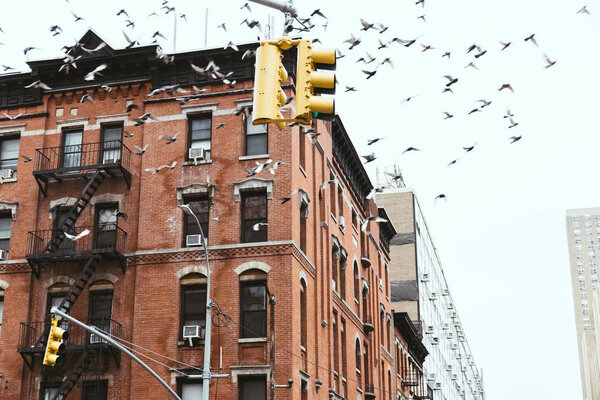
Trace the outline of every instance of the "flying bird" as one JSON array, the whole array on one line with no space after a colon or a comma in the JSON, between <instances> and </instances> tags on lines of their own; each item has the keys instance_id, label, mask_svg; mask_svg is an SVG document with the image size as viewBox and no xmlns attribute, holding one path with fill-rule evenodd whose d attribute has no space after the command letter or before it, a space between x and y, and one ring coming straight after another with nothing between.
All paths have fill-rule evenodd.
<instances>
[{"instance_id":1,"label":"flying bird","mask_svg":"<svg viewBox=\"0 0 600 400\"><path fill-rule=\"evenodd\" d=\"M525 38L524 41L531 41L536 47L540 47L539 46L537 42L534 37L535 35L536 34L531 34L531 35Z\"/></svg>"},{"instance_id":2,"label":"flying bird","mask_svg":"<svg viewBox=\"0 0 600 400\"><path fill-rule=\"evenodd\" d=\"M61 27L57 25L54 25L49 28L50 33L51 32L53 32L53 36L59 35L63 31Z\"/></svg>"},{"instance_id":3,"label":"flying bird","mask_svg":"<svg viewBox=\"0 0 600 400\"><path fill-rule=\"evenodd\" d=\"M476 112L480 112L482 111L478 108L476 108L472 109L472 110L468 112L468 115L470 115Z\"/></svg>"},{"instance_id":4,"label":"flying bird","mask_svg":"<svg viewBox=\"0 0 600 400\"><path fill-rule=\"evenodd\" d=\"M93 103L95 103L95 101L91 95L86 93L85 95L84 93L79 102L80 104L85 102L86 101Z\"/></svg>"},{"instance_id":5,"label":"flying bird","mask_svg":"<svg viewBox=\"0 0 600 400\"><path fill-rule=\"evenodd\" d=\"M442 54L442 58L445 57L447 57L449 60L451 56L451 52L448 51Z\"/></svg>"},{"instance_id":6,"label":"flying bird","mask_svg":"<svg viewBox=\"0 0 600 400\"><path fill-rule=\"evenodd\" d=\"M518 141L522 138L522 135L518 135L520 136L512 136L508 139L511 140L510 144L512 144Z\"/></svg>"},{"instance_id":7,"label":"flying bird","mask_svg":"<svg viewBox=\"0 0 600 400\"><path fill-rule=\"evenodd\" d=\"M20 157L24 159L24 163L28 163L28 162L32 161L32 158L24 155L20 155L22 156Z\"/></svg>"},{"instance_id":8,"label":"flying bird","mask_svg":"<svg viewBox=\"0 0 600 400\"><path fill-rule=\"evenodd\" d=\"M430 45L426 45L422 43L419 44L421 45L423 49L422 52L424 52L428 50L431 50L436 49Z\"/></svg>"},{"instance_id":9,"label":"flying bird","mask_svg":"<svg viewBox=\"0 0 600 400\"><path fill-rule=\"evenodd\" d=\"M507 48L511 45L512 42L507 42L499 41L499 42L502 46L501 51L505 50Z\"/></svg>"},{"instance_id":10,"label":"flying bird","mask_svg":"<svg viewBox=\"0 0 600 400\"><path fill-rule=\"evenodd\" d=\"M555 64L556 64L556 61L551 61L549 57L545 54L544 55L546 63L546 64L545 68L547 69L551 67Z\"/></svg>"},{"instance_id":11,"label":"flying bird","mask_svg":"<svg viewBox=\"0 0 600 400\"><path fill-rule=\"evenodd\" d=\"M321 186L321 189L324 190L327 188L330 183L332 183L336 185L339 183L337 178L335 178L324 182Z\"/></svg>"},{"instance_id":12,"label":"flying bird","mask_svg":"<svg viewBox=\"0 0 600 400\"><path fill-rule=\"evenodd\" d=\"M385 188L384 186L379 186L381 187L374 187L364 198L368 200L374 197L376 193L382 193ZM389 175L393 175L394 174L386 173Z\"/></svg>"},{"instance_id":13,"label":"flying bird","mask_svg":"<svg viewBox=\"0 0 600 400\"><path fill-rule=\"evenodd\" d=\"M239 8L242 9L246 8L248 11L249 12L251 13L252 11L250 7L248 2L247 2L241 7Z\"/></svg>"},{"instance_id":14,"label":"flying bird","mask_svg":"<svg viewBox=\"0 0 600 400\"><path fill-rule=\"evenodd\" d=\"M367 77L366 79L369 79L375 75L377 71L377 69L376 69L372 71L364 70L361 71L368 76Z\"/></svg>"},{"instance_id":15,"label":"flying bird","mask_svg":"<svg viewBox=\"0 0 600 400\"><path fill-rule=\"evenodd\" d=\"M455 115L449 114L451 113L447 112L443 111L445 112L441 112L446 115L444 118L444 119L448 119L453 117Z\"/></svg>"},{"instance_id":16,"label":"flying bird","mask_svg":"<svg viewBox=\"0 0 600 400\"><path fill-rule=\"evenodd\" d=\"M463 146L463 150L464 149L466 153L470 152L474 149L476 144L474 144L470 146Z\"/></svg>"},{"instance_id":17,"label":"flying bird","mask_svg":"<svg viewBox=\"0 0 600 400\"><path fill-rule=\"evenodd\" d=\"M127 12L123 9L122 9L117 13L115 14L118 16L119 16L123 14L128 18L130 18Z\"/></svg>"},{"instance_id":18,"label":"flying bird","mask_svg":"<svg viewBox=\"0 0 600 400\"><path fill-rule=\"evenodd\" d=\"M590 12L587 10L587 6L585 4L576 14L582 13L583 14L588 14L589 16Z\"/></svg>"},{"instance_id":19,"label":"flying bird","mask_svg":"<svg viewBox=\"0 0 600 400\"><path fill-rule=\"evenodd\" d=\"M439 194L434 198L434 202L438 202L436 201L442 199L444 200L448 200L447 199L446 195L442 193L443 194Z\"/></svg>"},{"instance_id":20,"label":"flying bird","mask_svg":"<svg viewBox=\"0 0 600 400\"><path fill-rule=\"evenodd\" d=\"M222 23L217 26L217 27L223 29L226 33L227 31L227 29L225 23Z\"/></svg>"},{"instance_id":21,"label":"flying bird","mask_svg":"<svg viewBox=\"0 0 600 400\"><path fill-rule=\"evenodd\" d=\"M384 138L374 138L372 139L368 139L368 141L367 145L371 145L383 139Z\"/></svg>"},{"instance_id":22,"label":"flying bird","mask_svg":"<svg viewBox=\"0 0 600 400\"><path fill-rule=\"evenodd\" d=\"M81 17L77 15L73 12L71 10L71 13L75 19L74 23L75 22L77 22L84 19L84 18Z\"/></svg>"},{"instance_id":23,"label":"flying bird","mask_svg":"<svg viewBox=\"0 0 600 400\"><path fill-rule=\"evenodd\" d=\"M278 197L279 200L281 200L281 204L284 204L290 200L297 192L297 190L294 190L289 196L285 197Z\"/></svg>"},{"instance_id":24,"label":"flying bird","mask_svg":"<svg viewBox=\"0 0 600 400\"><path fill-rule=\"evenodd\" d=\"M273 175L274 175L278 167L289 163L281 161L277 161L270 165L268 165L264 168L270 171L269 172Z\"/></svg>"},{"instance_id":25,"label":"flying bird","mask_svg":"<svg viewBox=\"0 0 600 400\"><path fill-rule=\"evenodd\" d=\"M225 127L226 125L226 123L220 123L218 124L217 124L216 128L217 130Z\"/></svg>"},{"instance_id":26,"label":"flying bird","mask_svg":"<svg viewBox=\"0 0 600 400\"><path fill-rule=\"evenodd\" d=\"M491 105L492 101L489 101L485 99L481 99L476 102L480 102L482 103L481 107L482 109L490 105Z\"/></svg>"},{"instance_id":27,"label":"flying bird","mask_svg":"<svg viewBox=\"0 0 600 400\"><path fill-rule=\"evenodd\" d=\"M255 231L259 231L260 227L262 226L266 226L269 224L265 222L259 222L255 224L254 224L252 228Z\"/></svg>"},{"instance_id":28,"label":"flying bird","mask_svg":"<svg viewBox=\"0 0 600 400\"><path fill-rule=\"evenodd\" d=\"M507 114L502 117L505 118L509 118L514 116L515 115L511 113L510 109L507 108Z\"/></svg>"},{"instance_id":29,"label":"flying bird","mask_svg":"<svg viewBox=\"0 0 600 400\"><path fill-rule=\"evenodd\" d=\"M498 90L498 91L502 91L504 89L508 89L512 92L514 93L514 90L510 84L506 83L502 85Z\"/></svg>"},{"instance_id":30,"label":"flying bird","mask_svg":"<svg viewBox=\"0 0 600 400\"><path fill-rule=\"evenodd\" d=\"M376 158L374 152L370 153L372 154L361 156L361 157L365 158L366 161L365 164L374 161Z\"/></svg>"},{"instance_id":31,"label":"flying bird","mask_svg":"<svg viewBox=\"0 0 600 400\"><path fill-rule=\"evenodd\" d=\"M29 46L31 47L26 47L23 51L24 55L28 55L26 54L32 50L36 49L36 50L40 48Z\"/></svg>"},{"instance_id":32,"label":"flying bird","mask_svg":"<svg viewBox=\"0 0 600 400\"><path fill-rule=\"evenodd\" d=\"M415 151L421 151L421 150L415 147L409 146L411 147L406 148L401 154L404 154L408 152Z\"/></svg>"},{"instance_id":33,"label":"flying bird","mask_svg":"<svg viewBox=\"0 0 600 400\"><path fill-rule=\"evenodd\" d=\"M361 224L361 231L365 231L370 221L373 221L377 223L386 222L388 222L388 220L378 216L370 216L363 220Z\"/></svg>"},{"instance_id":34,"label":"flying bird","mask_svg":"<svg viewBox=\"0 0 600 400\"><path fill-rule=\"evenodd\" d=\"M449 75L445 75L444 77L450 82L446 83L446 87L449 87L454 84L458 81L458 78L453 78L453 77Z\"/></svg>"},{"instance_id":35,"label":"flying bird","mask_svg":"<svg viewBox=\"0 0 600 400\"><path fill-rule=\"evenodd\" d=\"M352 33L350 38L345 40L344 43L349 43L350 45L349 50L353 49L354 47L361 43L361 39L359 38L354 37L354 36Z\"/></svg>"},{"instance_id":36,"label":"flying bird","mask_svg":"<svg viewBox=\"0 0 600 400\"><path fill-rule=\"evenodd\" d=\"M102 86L101 84L101 87L104 91L109 92L113 91L112 90L112 87L111 87L107 85L103 84Z\"/></svg>"},{"instance_id":37,"label":"flying bird","mask_svg":"<svg viewBox=\"0 0 600 400\"><path fill-rule=\"evenodd\" d=\"M510 117L509 116L510 126L509 124L508 128L512 128L518 125L518 122L516 122Z\"/></svg>"},{"instance_id":38,"label":"flying bird","mask_svg":"<svg viewBox=\"0 0 600 400\"><path fill-rule=\"evenodd\" d=\"M255 57L256 51L257 50L253 50L249 49L244 52L242 56L242 60L247 59L245 58Z\"/></svg>"},{"instance_id":39,"label":"flying bird","mask_svg":"<svg viewBox=\"0 0 600 400\"><path fill-rule=\"evenodd\" d=\"M125 112L129 113L130 112L134 109L136 109L141 110L140 106L139 106L134 103L131 103L126 105Z\"/></svg>"},{"instance_id":40,"label":"flying bird","mask_svg":"<svg viewBox=\"0 0 600 400\"><path fill-rule=\"evenodd\" d=\"M463 68L467 69L465 68L471 67L476 70L480 70L479 69L473 62L470 62Z\"/></svg>"},{"instance_id":41,"label":"flying bird","mask_svg":"<svg viewBox=\"0 0 600 400\"><path fill-rule=\"evenodd\" d=\"M447 166L449 167L455 164L458 160L459 159L455 159L451 161Z\"/></svg>"},{"instance_id":42,"label":"flying bird","mask_svg":"<svg viewBox=\"0 0 600 400\"><path fill-rule=\"evenodd\" d=\"M327 17L319 10L321 9L317 9L313 11L310 15L310 17L317 15L325 19L327 19Z\"/></svg>"},{"instance_id":43,"label":"flying bird","mask_svg":"<svg viewBox=\"0 0 600 400\"><path fill-rule=\"evenodd\" d=\"M358 90L355 87L351 86L346 86L345 92L354 92Z\"/></svg>"},{"instance_id":44,"label":"flying bird","mask_svg":"<svg viewBox=\"0 0 600 400\"><path fill-rule=\"evenodd\" d=\"M76 235L69 234L68 232L63 232L65 237L70 240L74 241L78 240L87 235L91 232L90 231L89 229L84 229L83 231Z\"/></svg>"},{"instance_id":45,"label":"flying bird","mask_svg":"<svg viewBox=\"0 0 600 400\"><path fill-rule=\"evenodd\" d=\"M363 19L360 19L360 21L362 25L362 31L366 31L370 29L374 29L374 24L369 23Z\"/></svg>"},{"instance_id":46,"label":"flying bird","mask_svg":"<svg viewBox=\"0 0 600 400\"><path fill-rule=\"evenodd\" d=\"M176 137L182 132L178 132L173 136L165 135L161 135L157 138L162 139L166 139L166 144L170 144L176 141Z\"/></svg>"},{"instance_id":47,"label":"flying bird","mask_svg":"<svg viewBox=\"0 0 600 400\"><path fill-rule=\"evenodd\" d=\"M103 75L99 72L104 70L107 68L107 64L105 64L105 63L100 65L93 70L87 74L85 75L84 80L89 81L94 80L96 77L96 75Z\"/></svg>"},{"instance_id":48,"label":"flying bird","mask_svg":"<svg viewBox=\"0 0 600 400\"><path fill-rule=\"evenodd\" d=\"M262 163L256 162L256 167L252 168L253 169L247 168L244 169L248 172L248 177L255 175L259 173L269 165L272 161L273 160L269 159L267 161Z\"/></svg>"},{"instance_id":49,"label":"flying bird","mask_svg":"<svg viewBox=\"0 0 600 400\"><path fill-rule=\"evenodd\" d=\"M137 155L143 155L146 151L148 147L148 144L147 144L142 148L137 145L134 145L134 148L139 151L135 154Z\"/></svg>"},{"instance_id":50,"label":"flying bird","mask_svg":"<svg viewBox=\"0 0 600 400\"><path fill-rule=\"evenodd\" d=\"M22 116L23 116L23 113L20 113L14 116L12 116L6 113L3 113L5 117L12 121L13 120L17 119Z\"/></svg>"}]
</instances>

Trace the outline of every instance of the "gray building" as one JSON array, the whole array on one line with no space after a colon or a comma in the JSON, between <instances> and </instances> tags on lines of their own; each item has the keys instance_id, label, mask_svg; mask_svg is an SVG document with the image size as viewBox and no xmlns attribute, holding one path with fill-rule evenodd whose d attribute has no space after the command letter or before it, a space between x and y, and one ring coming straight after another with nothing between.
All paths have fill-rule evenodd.
<instances>
[{"instance_id":1,"label":"gray building","mask_svg":"<svg viewBox=\"0 0 600 400\"><path fill-rule=\"evenodd\" d=\"M413 190L405 188L387 189L375 197L378 206L383 207L398 233L390 243L390 257L391 293L392 308L394 312L407 312L423 336L423 341L429 354L423 365L423 374L433 400L484 400L485 396L482 376L475 363L444 275L441 263L417 198Z\"/></svg>"},{"instance_id":2,"label":"gray building","mask_svg":"<svg viewBox=\"0 0 600 400\"><path fill-rule=\"evenodd\" d=\"M600 312L598 294L598 273L597 256L600 252L600 208L585 208L566 210L566 219L567 237L575 314L576 328L578 343L583 396L583 400L600 400Z\"/></svg>"}]
</instances>

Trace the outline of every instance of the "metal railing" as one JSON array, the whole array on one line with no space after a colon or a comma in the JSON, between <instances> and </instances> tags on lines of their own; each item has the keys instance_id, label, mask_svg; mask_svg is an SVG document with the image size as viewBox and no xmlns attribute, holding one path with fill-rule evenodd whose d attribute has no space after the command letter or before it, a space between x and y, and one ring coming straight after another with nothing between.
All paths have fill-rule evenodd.
<instances>
[{"instance_id":1,"label":"metal railing","mask_svg":"<svg viewBox=\"0 0 600 400\"><path fill-rule=\"evenodd\" d=\"M111 167L121 167L129 171L132 151L121 141L111 141L60 146L36 149L34 173L52 172L59 173L78 173L86 170Z\"/></svg>"},{"instance_id":2,"label":"metal railing","mask_svg":"<svg viewBox=\"0 0 600 400\"><path fill-rule=\"evenodd\" d=\"M47 337L44 340L44 346L35 347L37 340L48 328L50 322L40 321L34 322L24 322L20 323L18 350L21 352L44 350ZM84 329L73 324L69 324L68 321L59 321L58 326L64 329L68 332L68 338L64 341L67 351L72 350L76 347L81 347L85 345L103 344L107 344L104 340L89 333ZM122 337L122 325L112 319L103 317L87 317L87 324L92 325L106 332L119 337Z\"/></svg>"},{"instance_id":3,"label":"metal railing","mask_svg":"<svg viewBox=\"0 0 600 400\"><path fill-rule=\"evenodd\" d=\"M68 233L72 235L76 235L87 229L91 232L77 240L71 240L67 238L63 239L60 245L53 255L74 255L80 253L85 253L106 252L115 251L121 254L125 252L127 237L127 233L116 224L104 224L97 226L90 226L76 227L73 231ZM30 256L43 255L46 245L57 235L63 235L62 231L58 229L47 229L49 230L32 231L28 232L26 256Z\"/></svg>"}]
</instances>

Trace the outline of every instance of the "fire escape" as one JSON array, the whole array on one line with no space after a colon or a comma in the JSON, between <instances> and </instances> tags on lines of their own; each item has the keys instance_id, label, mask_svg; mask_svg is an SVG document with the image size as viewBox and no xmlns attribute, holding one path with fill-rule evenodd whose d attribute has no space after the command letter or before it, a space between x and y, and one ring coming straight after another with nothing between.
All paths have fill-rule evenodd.
<instances>
[{"instance_id":1,"label":"fire escape","mask_svg":"<svg viewBox=\"0 0 600 400\"><path fill-rule=\"evenodd\" d=\"M114 223L92 226L76 226L77 221L103 182L110 178L115 179L122 177L129 189L131 184L130 162L132 152L120 140L95 143L87 143L37 149L33 174L43 195L47 195L49 185L69 182L70 187L77 187L78 181L86 183L70 208L57 219L51 229L28 232L26 258L35 276L39 278L40 270L58 263L72 265L80 272L57 308L68 314L100 264L106 260L117 260L125 274L126 260L123 254L126 248L127 234L118 225L118 217ZM81 377L96 377L96 387L91 389L86 381L86 390L105 391L97 383L107 364L107 355L112 357L119 368L120 352L101 339L76 326L68 326L64 320L61 324L69 333L66 346L65 362L63 366L42 367L42 375L61 383L51 399L66 399ZM29 369L33 372L36 356L41 366L44 352L50 325L50 316L46 315L43 321L21 323L18 351ZM117 336L121 336L121 325L110 318L88 317L87 323ZM75 241L69 238L80 234L86 230L90 232Z\"/></svg>"}]
</instances>

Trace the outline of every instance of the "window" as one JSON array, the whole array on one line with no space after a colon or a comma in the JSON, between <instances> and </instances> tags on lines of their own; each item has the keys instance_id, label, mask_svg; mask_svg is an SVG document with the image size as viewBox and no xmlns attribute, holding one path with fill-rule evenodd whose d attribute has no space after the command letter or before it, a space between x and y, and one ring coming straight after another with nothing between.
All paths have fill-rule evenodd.
<instances>
[{"instance_id":1,"label":"window","mask_svg":"<svg viewBox=\"0 0 600 400\"><path fill-rule=\"evenodd\" d=\"M239 382L238 386L239 390L239 400L266 400L266 376L261 376L257 377L238 377Z\"/></svg>"},{"instance_id":2,"label":"window","mask_svg":"<svg viewBox=\"0 0 600 400\"><path fill-rule=\"evenodd\" d=\"M357 230L359 229L358 224L358 218L356 210L353 207L352 209L352 226Z\"/></svg>"},{"instance_id":3,"label":"window","mask_svg":"<svg viewBox=\"0 0 600 400\"><path fill-rule=\"evenodd\" d=\"M254 155L259 155L268 154L268 124L252 125L252 118L245 118L245 154L249 156Z\"/></svg>"},{"instance_id":4,"label":"window","mask_svg":"<svg viewBox=\"0 0 600 400\"><path fill-rule=\"evenodd\" d=\"M341 368L342 376L347 377L347 364L346 341L346 322L342 317L340 320L341 324L340 325L340 333L341 351L342 363Z\"/></svg>"},{"instance_id":5,"label":"window","mask_svg":"<svg viewBox=\"0 0 600 400\"><path fill-rule=\"evenodd\" d=\"M336 214L336 194L335 187L332 183L328 186L330 189L330 210L331 214L335 216ZM334 174L330 170L330 180L334 180L335 178Z\"/></svg>"},{"instance_id":6,"label":"window","mask_svg":"<svg viewBox=\"0 0 600 400\"><path fill-rule=\"evenodd\" d=\"M17 136L10 136L6 137L0 137L0 169L10 169L16 172L18 162L19 152L20 138Z\"/></svg>"},{"instance_id":7,"label":"window","mask_svg":"<svg viewBox=\"0 0 600 400\"><path fill-rule=\"evenodd\" d=\"M306 146L305 141L305 135L303 127L300 127L298 131L299 139L299 164L302 169L305 169L306 160L305 151Z\"/></svg>"},{"instance_id":8,"label":"window","mask_svg":"<svg viewBox=\"0 0 600 400\"><path fill-rule=\"evenodd\" d=\"M178 381L180 388L181 400L196 400L202 398L203 387L202 380L182 379Z\"/></svg>"},{"instance_id":9,"label":"window","mask_svg":"<svg viewBox=\"0 0 600 400\"><path fill-rule=\"evenodd\" d=\"M242 243L267 241L267 200L266 193L262 192L250 192L246 193L242 193Z\"/></svg>"},{"instance_id":10,"label":"window","mask_svg":"<svg viewBox=\"0 0 600 400\"><path fill-rule=\"evenodd\" d=\"M111 328L112 305L113 295L113 291L91 291L89 299L89 308L88 313L89 319L89 323L110 334ZM91 337L91 342L95 342L95 338Z\"/></svg>"},{"instance_id":11,"label":"window","mask_svg":"<svg viewBox=\"0 0 600 400\"><path fill-rule=\"evenodd\" d=\"M346 298L346 279L345 281L346 274L347 258L347 254L346 250L342 247L341 249L339 270L340 276L340 290L341 298L345 300Z\"/></svg>"},{"instance_id":12,"label":"window","mask_svg":"<svg viewBox=\"0 0 600 400\"><path fill-rule=\"evenodd\" d=\"M362 356L359 339L356 339L355 344L355 367L357 375L357 384L360 388L361 378L360 380L361 370L361 364Z\"/></svg>"},{"instance_id":13,"label":"window","mask_svg":"<svg viewBox=\"0 0 600 400\"><path fill-rule=\"evenodd\" d=\"M71 209L70 207L60 207L55 210L55 217L53 221L53 236L56 236L59 232L59 228L61 228ZM63 239L58 248L62 250L71 250L75 248L76 242L67 239ZM66 231L67 233L76 234L76 228L75 223L72 228Z\"/></svg>"},{"instance_id":14,"label":"window","mask_svg":"<svg viewBox=\"0 0 600 400\"><path fill-rule=\"evenodd\" d=\"M307 221L309 213L309 202L308 195L304 191L300 190L300 248L306 255L307 251Z\"/></svg>"},{"instance_id":15,"label":"window","mask_svg":"<svg viewBox=\"0 0 600 400\"><path fill-rule=\"evenodd\" d=\"M41 400L49 400L53 399L55 395L59 392L60 384L61 383L42 383L42 389L40 390ZM55 399L58 400L62 400L63 396L59 396Z\"/></svg>"},{"instance_id":16,"label":"window","mask_svg":"<svg viewBox=\"0 0 600 400\"><path fill-rule=\"evenodd\" d=\"M62 161L63 168L72 168L77 167L81 165L82 153L82 148L83 130L78 130L74 131L67 131L63 133L63 148ZM74 170L71 172L79 172Z\"/></svg>"},{"instance_id":17,"label":"window","mask_svg":"<svg viewBox=\"0 0 600 400\"><path fill-rule=\"evenodd\" d=\"M201 329L205 327L206 309L206 284L197 284L204 279L197 277L187 277L181 280L181 315L180 338L183 338L183 327L197 325Z\"/></svg>"},{"instance_id":18,"label":"window","mask_svg":"<svg viewBox=\"0 0 600 400\"><path fill-rule=\"evenodd\" d=\"M83 381L83 400L106 400L108 391L108 380L98 380L94 381Z\"/></svg>"},{"instance_id":19,"label":"window","mask_svg":"<svg viewBox=\"0 0 600 400\"><path fill-rule=\"evenodd\" d=\"M339 293L339 265L340 251L339 242L334 237L332 249L331 267L331 271L332 287L335 291Z\"/></svg>"},{"instance_id":20,"label":"window","mask_svg":"<svg viewBox=\"0 0 600 400\"><path fill-rule=\"evenodd\" d=\"M358 266L355 260L353 269L354 279L354 296L355 300L359 301L360 289L360 278Z\"/></svg>"},{"instance_id":21,"label":"window","mask_svg":"<svg viewBox=\"0 0 600 400\"><path fill-rule=\"evenodd\" d=\"M123 129L122 125L114 125L106 126L102 125L102 163L105 164L119 163L121 158L122 134Z\"/></svg>"},{"instance_id":22,"label":"window","mask_svg":"<svg viewBox=\"0 0 600 400\"><path fill-rule=\"evenodd\" d=\"M333 369L335 373L339 372L339 339L338 328L337 317L337 313L334 309L332 322L333 338Z\"/></svg>"},{"instance_id":23,"label":"window","mask_svg":"<svg viewBox=\"0 0 600 400\"><path fill-rule=\"evenodd\" d=\"M2 319L4 303L4 298L3 291L0 295L0 335L1 333L2 323Z\"/></svg>"},{"instance_id":24,"label":"window","mask_svg":"<svg viewBox=\"0 0 600 400\"><path fill-rule=\"evenodd\" d=\"M95 208L95 248L112 248L116 246L117 232L117 221L118 203L105 203L103 204L97 204Z\"/></svg>"},{"instance_id":25,"label":"window","mask_svg":"<svg viewBox=\"0 0 600 400\"><path fill-rule=\"evenodd\" d=\"M11 221L12 223L11 215L3 212L0 216L0 249L6 251L10 250L9 249L10 238L11 232Z\"/></svg>"},{"instance_id":26,"label":"window","mask_svg":"<svg viewBox=\"0 0 600 400\"><path fill-rule=\"evenodd\" d=\"M240 282L240 297L241 317L240 338L266 337L266 282L262 281Z\"/></svg>"},{"instance_id":27,"label":"window","mask_svg":"<svg viewBox=\"0 0 600 400\"><path fill-rule=\"evenodd\" d=\"M300 325L301 323L300 331L301 341L301 345L306 351L307 343L307 307L306 298L307 296L306 291L307 289L304 280L301 280L300 295Z\"/></svg>"},{"instance_id":28,"label":"window","mask_svg":"<svg viewBox=\"0 0 600 400\"><path fill-rule=\"evenodd\" d=\"M339 216L343 216L344 214L344 199L343 188L340 186L338 186L338 214Z\"/></svg>"},{"instance_id":29,"label":"window","mask_svg":"<svg viewBox=\"0 0 600 400\"><path fill-rule=\"evenodd\" d=\"M203 148L206 152L206 159L210 161L211 143L212 119L212 115L203 115L199 116L194 116L189 118L188 123L188 148Z\"/></svg>"},{"instance_id":30,"label":"window","mask_svg":"<svg viewBox=\"0 0 600 400\"><path fill-rule=\"evenodd\" d=\"M193 196L183 198L183 203L188 205L200 223L204 235L207 241L208 240L209 234L209 200L207 196ZM186 237L189 235L196 235L200 234L200 230L194 216L184 212L184 224L183 228L184 238L184 247L186 244Z\"/></svg>"}]
</instances>

